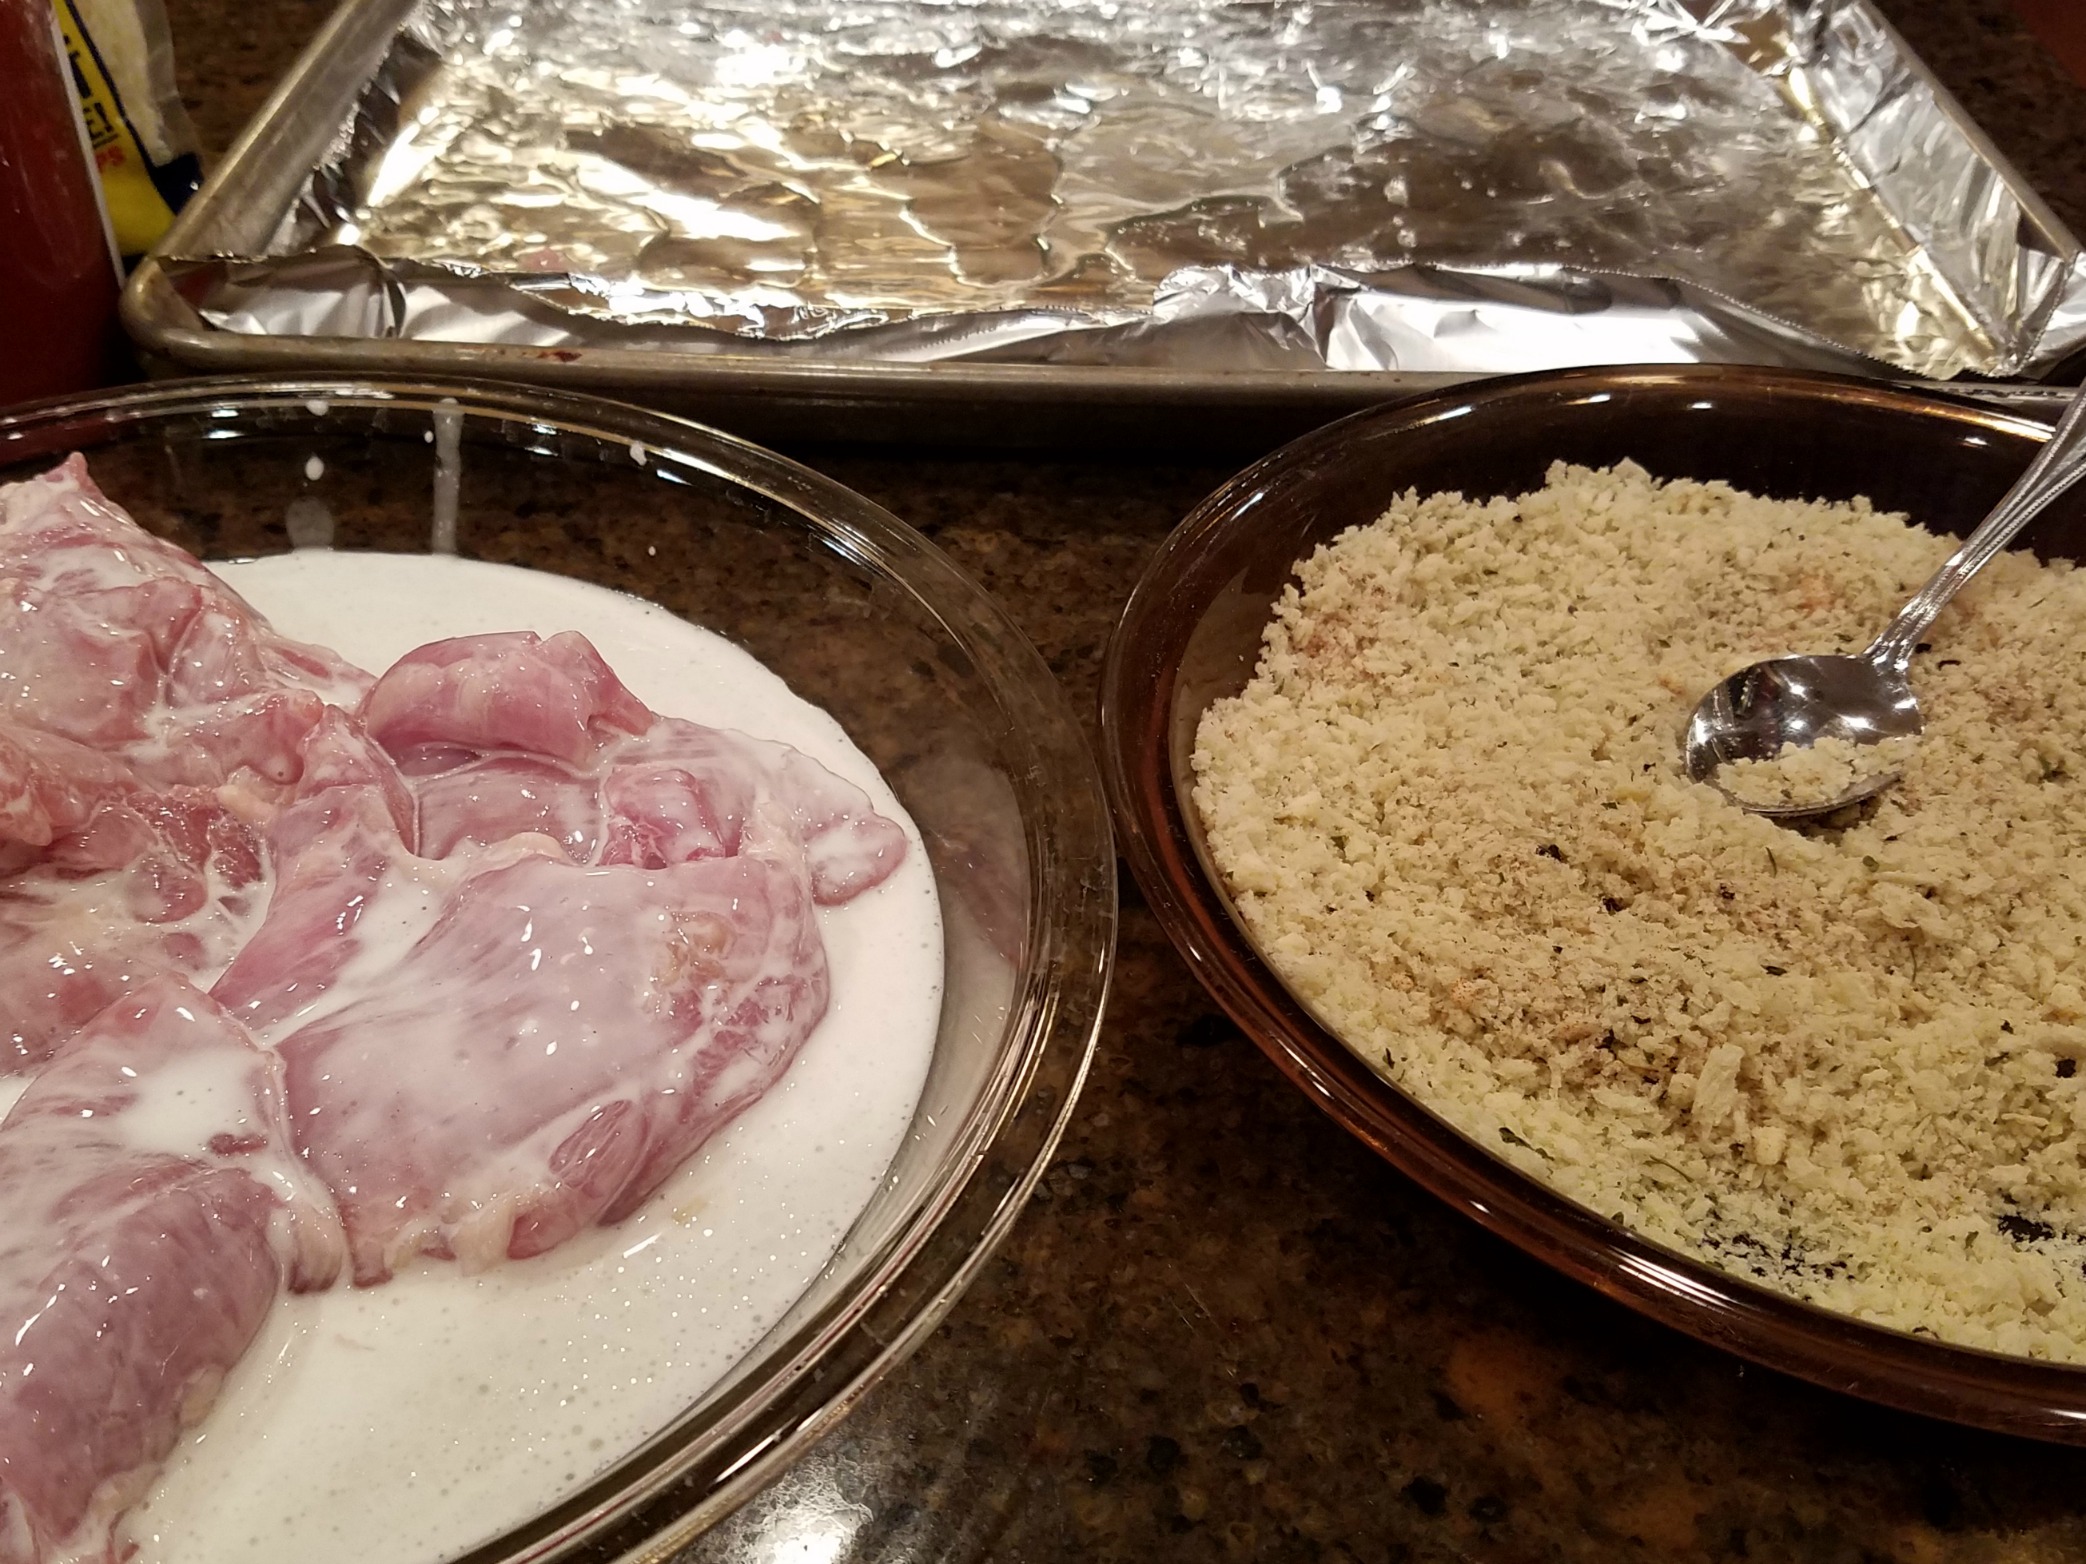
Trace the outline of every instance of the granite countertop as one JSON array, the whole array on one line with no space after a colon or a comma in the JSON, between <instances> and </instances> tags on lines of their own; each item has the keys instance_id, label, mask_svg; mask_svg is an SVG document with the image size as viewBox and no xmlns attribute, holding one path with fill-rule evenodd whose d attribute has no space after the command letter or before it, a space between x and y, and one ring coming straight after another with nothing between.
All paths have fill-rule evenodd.
<instances>
[{"instance_id":1,"label":"granite countertop","mask_svg":"<svg viewBox=\"0 0 2086 1564\"><path fill-rule=\"evenodd\" d=\"M1879 1410L1778 1376L1656 1326L1549 1272L1450 1212L1324 1120L1209 1002L1126 883L1115 993L1081 1108L1029 1211L945 1324L806 1459L683 1556L684 1564L927 1560L1719 1560L2071 1560L2086 1558L2086 1456ZM1092 710L1102 646L1130 582L1174 521L1229 473L1225 467L811 451L797 453L925 530L1010 606L1083 710ZM1878 0L1882 8L2069 225L2086 233L2086 95L1997 0ZM330 0L169 0L185 88L208 152L220 153L330 8Z\"/></svg>"}]
</instances>

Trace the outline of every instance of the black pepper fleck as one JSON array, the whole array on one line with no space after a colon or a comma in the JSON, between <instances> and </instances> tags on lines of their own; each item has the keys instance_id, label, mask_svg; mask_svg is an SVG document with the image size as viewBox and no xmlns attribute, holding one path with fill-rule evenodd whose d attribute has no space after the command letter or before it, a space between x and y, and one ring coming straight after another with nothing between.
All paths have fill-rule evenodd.
<instances>
[{"instance_id":1,"label":"black pepper fleck","mask_svg":"<svg viewBox=\"0 0 2086 1564\"><path fill-rule=\"evenodd\" d=\"M1425 1515L1435 1517L1442 1515L1446 1507L1446 1490L1443 1485L1428 1478L1420 1477L1409 1481L1402 1490L1403 1496Z\"/></svg>"},{"instance_id":2,"label":"black pepper fleck","mask_svg":"<svg viewBox=\"0 0 2086 1564\"><path fill-rule=\"evenodd\" d=\"M2046 1240L2056 1236L2056 1230L2048 1224L2024 1216L2015 1212L2003 1212L1996 1218L1996 1224L2002 1233L2017 1242L2026 1243Z\"/></svg>"}]
</instances>

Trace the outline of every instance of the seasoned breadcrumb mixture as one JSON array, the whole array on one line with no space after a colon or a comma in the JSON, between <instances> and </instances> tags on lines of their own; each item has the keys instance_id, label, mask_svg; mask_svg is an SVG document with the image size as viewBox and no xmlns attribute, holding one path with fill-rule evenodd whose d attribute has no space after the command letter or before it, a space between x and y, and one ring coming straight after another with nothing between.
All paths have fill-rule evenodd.
<instances>
[{"instance_id":1,"label":"seasoned breadcrumb mixture","mask_svg":"<svg viewBox=\"0 0 2086 1564\"><path fill-rule=\"evenodd\" d=\"M1815 804L1831 804L1858 788L1901 772L1908 754L1919 742L1912 736L1893 736L1867 745L1836 737L1820 738L1808 748L1791 742L1770 758L1731 760L1716 769L1715 783L1729 796L1749 805L1764 808L1805 807Z\"/></svg>"},{"instance_id":2,"label":"seasoned breadcrumb mixture","mask_svg":"<svg viewBox=\"0 0 2086 1564\"><path fill-rule=\"evenodd\" d=\"M1607 472L1556 466L1541 492L1483 503L1412 495L1313 554L1277 607L1252 684L1204 714L1194 757L1195 799L1235 903L1259 946L1295 993L1382 1074L1530 1175L1646 1236L1825 1307L1978 1348L2086 1363L2086 969L2086 573L2003 556L1938 621L1913 671L1928 724L1892 790L1802 833L1749 814L1679 770L1677 733L1700 692L1764 654L1859 650L1954 545L1869 507L1767 501L1715 483L1659 482L1627 463Z\"/></svg>"}]
</instances>

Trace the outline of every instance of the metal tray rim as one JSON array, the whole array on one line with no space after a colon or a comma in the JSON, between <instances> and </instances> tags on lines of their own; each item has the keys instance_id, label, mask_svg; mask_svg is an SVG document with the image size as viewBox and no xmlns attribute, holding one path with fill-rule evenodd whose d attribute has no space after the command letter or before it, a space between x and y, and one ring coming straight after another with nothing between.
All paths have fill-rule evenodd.
<instances>
[{"instance_id":1,"label":"metal tray rim","mask_svg":"<svg viewBox=\"0 0 2086 1564\"><path fill-rule=\"evenodd\" d=\"M815 408L821 422L803 427L817 436L845 439L862 435L848 411L994 402L1003 411L1022 406L1259 410L1327 416L1490 375L1453 371L1220 370L1048 364L840 362L621 348L569 348L393 339L247 335L202 327L159 263L160 256L254 253L272 230L300 181L346 120L350 105L417 0L342 0L172 227L134 273L121 296L120 319L140 349L192 372L237 373L302 369L335 373L461 374L576 388L618 389L715 407L718 397L761 397L770 415ZM1936 76L1872 5L1864 5L1947 116L1963 133L2032 222L2069 255L2083 248ZM958 425L933 431L940 443L1033 444L1036 440L994 438Z\"/></svg>"}]
</instances>

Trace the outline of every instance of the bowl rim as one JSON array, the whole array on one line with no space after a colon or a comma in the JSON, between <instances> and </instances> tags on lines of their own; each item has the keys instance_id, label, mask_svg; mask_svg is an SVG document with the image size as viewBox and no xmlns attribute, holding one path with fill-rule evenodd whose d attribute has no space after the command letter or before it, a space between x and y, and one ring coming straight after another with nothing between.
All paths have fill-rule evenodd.
<instances>
[{"instance_id":1,"label":"bowl rim","mask_svg":"<svg viewBox=\"0 0 2086 1564\"><path fill-rule=\"evenodd\" d=\"M1639 1237L1524 1174L1375 1074L1313 1017L1253 951L1224 895L1203 868L1183 813L1170 743L1181 653L1222 584L1191 577L1197 562L1255 523L1258 507L1306 470L1332 460L1360 432L1379 438L1455 418L1475 432L1533 408L1585 407L1597 418L1617 391L1686 401L1714 387L1787 397L1793 408L1851 404L2020 447L2023 466L2050 426L1990 408L1833 375L1740 367L1686 365L1605 367L1504 377L1380 406L1324 426L1248 467L1197 505L1147 564L1111 636L1101 680L1101 758L1121 852L1161 926L1203 986L1292 1083L1338 1124L1436 1196L1526 1253L1651 1319L1756 1362L1834 1390L1920 1414L2047 1441L2086 1445L2086 1368L1950 1345L1809 1305Z\"/></svg>"},{"instance_id":2,"label":"bowl rim","mask_svg":"<svg viewBox=\"0 0 2086 1564\"><path fill-rule=\"evenodd\" d=\"M175 379L0 407L0 470L140 437L162 422L213 417L233 429L244 415L276 412L324 437L323 419L340 410L456 412L642 449L648 474L691 468L773 502L836 553L907 591L968 659L1001 709L1007 773L1020 804L1030 871L1027 936L1015 973L1001 1049L962 1134L942 1156L941 1169L888 1236L858 1261L854 1283L779 1339L771 1332L670 1427L534 1518L462 1553L452 1564L533 1564L587 1550L590 1557L664 1557L736 1508L823 1435L940 1323L1006 1235L1056 1150L1092 1061L1113 969L1118 907L1111 822L1084 727L1048 666L999 602L922 534L871 500L802 464L695 421L596 396L450 377L246 376Z\"/></svg>"}]
</instances>

